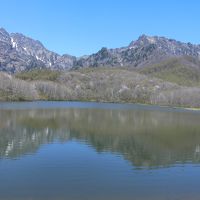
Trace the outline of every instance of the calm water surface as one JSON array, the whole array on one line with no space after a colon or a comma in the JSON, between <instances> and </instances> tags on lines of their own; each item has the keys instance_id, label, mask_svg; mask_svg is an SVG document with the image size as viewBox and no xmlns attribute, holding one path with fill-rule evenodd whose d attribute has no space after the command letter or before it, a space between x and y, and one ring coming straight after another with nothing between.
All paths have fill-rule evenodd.
<instances>
[{"instance_id":1,"label":"calm water surface","mask_svg":"<svg viewBox=\"0 0 200 200\"><path fill-rule=\"evenodd\" d=\"M7 200L89 200L189 200L200 200L200 112L194 112L165 108L126 104L113 104L66 102L36 102L32 103L0 103L0 200Z\"/></svg>"}]
</instances>

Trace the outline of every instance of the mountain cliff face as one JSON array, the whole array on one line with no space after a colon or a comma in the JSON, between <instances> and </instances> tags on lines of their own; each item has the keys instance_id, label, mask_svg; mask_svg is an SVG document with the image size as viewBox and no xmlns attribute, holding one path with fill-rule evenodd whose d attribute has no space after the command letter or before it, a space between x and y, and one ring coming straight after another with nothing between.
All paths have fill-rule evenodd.
<instances>
[{"instance_id":1,"label":"mountain cliff face","mask_svg":"<svg viewBox=\"0 0 200 200\"><path fill-rule=\"evenodd\" d=\"M13 43L12 45L12 39L10 35L3 29L0 29L0 70L3 71L12 72L21 71L37 67L44 67L44 63L38 60L34 57L30 55L18 52L17 48L17 44Z\"/></svg>"},{"instance_id":2,"label":"mountain cliff face","mask_svg":"<svg viewBox=\"0 0 200 200\"><path fill-rule=\"evenodd\" d=\"M0 31L0 71L4 71L12 73L18 72L35 68L48 68L54 70L67 70L75 68L88 67L99 67L103 66L110 67L140 67L159 63L167 59L175 57L190 56L197 60L200 60L200 45L194 45L190 43L182 43L175 40L169 39L162 37L152 37L144 35L140 36L137 40L132 42L126 47L119 48L115 49L111 49L103 48L95 54L90 55L86 57L77 58L66 54L60 55L54 52L48 50L43 46L41 42L37 41L18 33L13 33L9 34L5 29L1 28Z\"/></svg>"},{"instance_id":3,"label":"mountain cliff face","mask_svg":"<svg viewBox=\"0 0 200 200\"><path fill-rule=\"evenodd\" d=\"M123 48L115 49L111 49L103 48L97 53L92 55L85 59L81 59L77 61L77 65L82 67L89 66L95 67L100 66L121 66L132 67L143 66L151 64L159 63L159 62L172 57L191 56L200 59L200 45L193 45L189 43L182 43L175 40L169 39L162 37L150 37L145 35L141 35L136 41L131 42L129 46Z\"/></svg>"},{"instance_id":4,"label":"mountain cliff face","mask_svg":"<svg viewBox=\"0 0 200 200\"><path fill-rule=\"evenodd\" d=\"M0 71L4 71L13 73L17 72L31 69L36 68L44 68L57 69L59 70L71 68L73 67L73 63L74 57L67 55L65 55L61 56L56 53L52 52L48 50L43 46L41 42L37 41L18 33L13 33L9 34L5 29L1 28L0 31Z\"/></svg>"},{"instance_id":5,"label":"mountain cliff face","mask_svg":"<svg viewBox=\"0 0 200 200\"><path fill-rule=\"evenodd\" d=\"M16 33L12 33L10 36L11 38L11 42L12 46L19 54L23 54L27 55L32 56L45 64L45 66L49 67L54 64L57 59L59 55L50 51L49 51L43 46L41 42L33 40L33 39L24 36L24 35Z\"/></svg>"}]
</instances>

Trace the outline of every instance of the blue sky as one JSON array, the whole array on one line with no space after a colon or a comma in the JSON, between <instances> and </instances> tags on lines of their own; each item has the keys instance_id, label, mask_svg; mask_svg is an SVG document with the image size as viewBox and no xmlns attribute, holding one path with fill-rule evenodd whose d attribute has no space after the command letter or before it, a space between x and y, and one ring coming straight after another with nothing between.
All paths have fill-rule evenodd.
<instances>
[{"instance_id":1,"label":"blue sky","mask_svg":"<svg viewBox=\"0 0 200 200\"><path fill-rule=\"evenodd\" d=\"M132 40L136 40L140 34L164 36L186 42L200 43L200 0L0 0L0 27L3 27L10 32L20 32L35 39L39 40L49 49L61 54L66 53L78 56L90 54L96 52L102 47L114 48L128 45Z\"/></svg>"}]
</instances>

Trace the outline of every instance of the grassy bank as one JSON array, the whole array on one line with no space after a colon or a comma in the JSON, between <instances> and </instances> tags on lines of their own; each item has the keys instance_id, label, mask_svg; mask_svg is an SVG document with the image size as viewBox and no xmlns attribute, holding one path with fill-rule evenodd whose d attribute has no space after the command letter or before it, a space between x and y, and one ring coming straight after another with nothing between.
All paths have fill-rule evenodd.
<instances>
[{"instance_id":1,"label":"grassy bank","mask_svg":"<svg viewBox=\"0 0 200 200\"><path fill-rule=\"evenodd\" d=\"M150 75L145 75L132 70L117 68L88 68L79 70L64 72L49 71L49 70L23 72L23 73L12 76L4 73L0 73L0 100L4 101L35 100L72 101L88 101L103 102L126 103L140 103L145 104L178 107L200 108L200 88L196 86L194 87L183 86L157 78L155 78Z\"/></svg>"}]
</instances>

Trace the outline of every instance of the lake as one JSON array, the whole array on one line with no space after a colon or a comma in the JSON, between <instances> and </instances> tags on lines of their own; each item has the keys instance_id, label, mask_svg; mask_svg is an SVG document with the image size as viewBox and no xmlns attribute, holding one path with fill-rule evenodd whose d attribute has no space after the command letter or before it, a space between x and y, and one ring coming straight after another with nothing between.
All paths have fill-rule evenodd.
<instances>
[{"instance_id":1,"label":"lake","mask_svg":"<svg viewBox=\"0 0 200 200\"><path fill-rule=\"evenodd\" d=\"M0 103L0 200L7 200L107 200L200 200L200 112L154 106L126 104L92 103L70 102L26 102L22 103Z\"/></svg>"}]
</instances>

